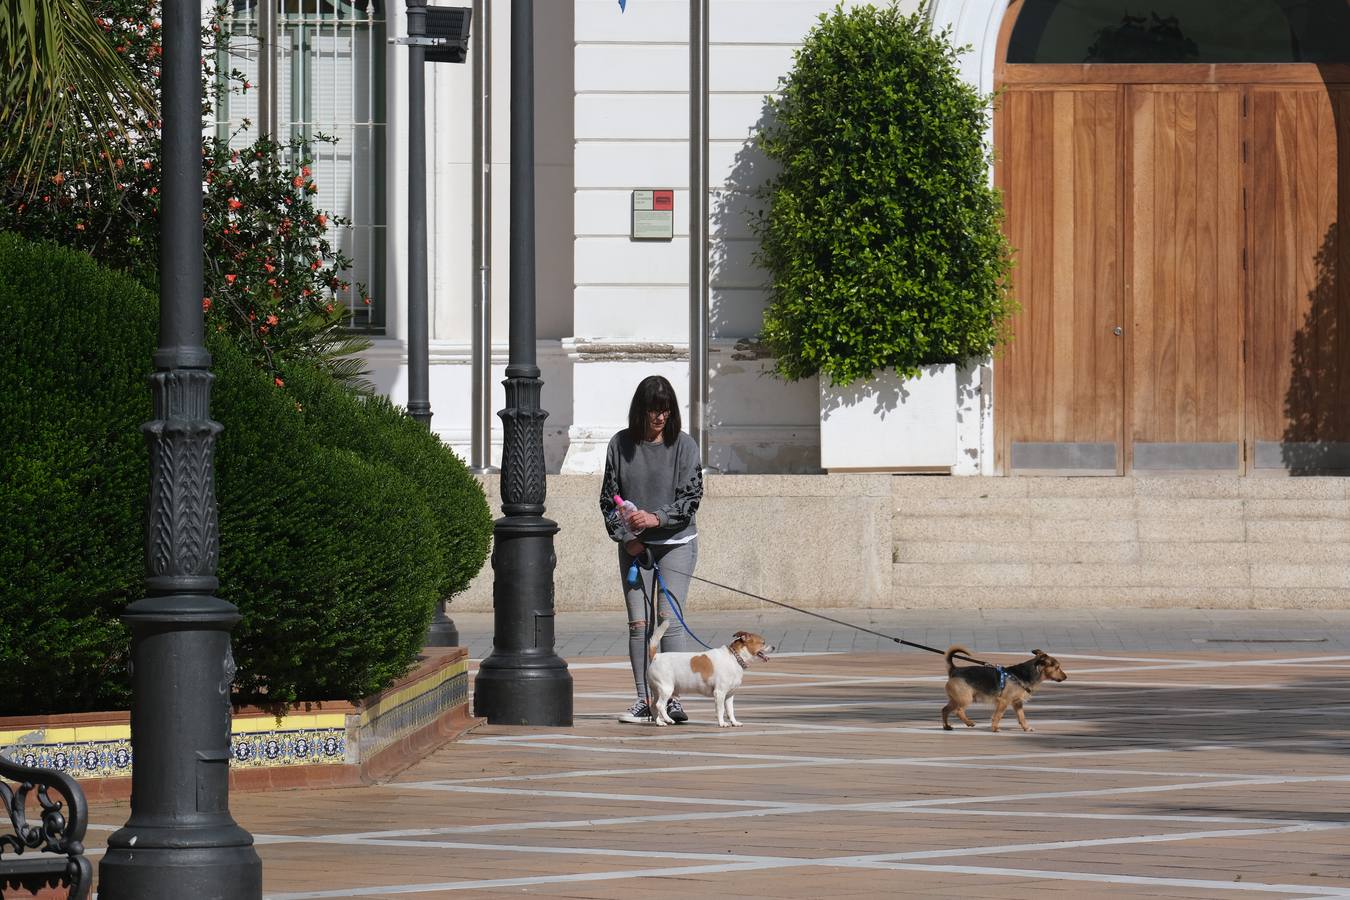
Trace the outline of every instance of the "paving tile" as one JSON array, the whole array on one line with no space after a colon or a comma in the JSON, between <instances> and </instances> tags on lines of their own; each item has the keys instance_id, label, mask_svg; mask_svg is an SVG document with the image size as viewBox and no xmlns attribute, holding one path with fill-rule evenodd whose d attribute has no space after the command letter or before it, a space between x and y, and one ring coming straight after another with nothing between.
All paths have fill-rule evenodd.
<instances>
[{"instance_id":1,"label":"paving tile","mask_svg":"<svg viewBox=\"0 0 1350 900\"><path fill-rule=\"evenodd\" d=\"M1185 897L1350 895L1350 868L1343 855L1350 824L1342 800L1350 783L1350 652L1340 634L1324 643L1286 646L1248 639L1295 632L1328 634L1349 618L1161 611L1156 618L1079 610L1053 621L978 610L960 625L872 610L859 620L909 628L939 644L962 640L983 658L1016 663L1032 643L1060 656L1070 680L1041 687L1026 707L1034 732L1024 734L1009 715L1000 734L988 730L989 707L972 708L978 727L947 732L938 725L945 677L940 657L876 644L870 651L780 657L749 672L737 706L742 729L718 729L710 700L689 698L690 725L674 728L623 725L612 719L632 690L624 658L588 657L573 669L577 716L574 728L480 727L382 786L234 795L232 813L258 839L267 896L287 900L315 897L492 897L510 894L580 898L683 897ZM125 804L95 804L89 843L94 852L129 812ZM783 629L784 639L810 646L845 640L831 625Z\"/></svg>"}]
</instances>

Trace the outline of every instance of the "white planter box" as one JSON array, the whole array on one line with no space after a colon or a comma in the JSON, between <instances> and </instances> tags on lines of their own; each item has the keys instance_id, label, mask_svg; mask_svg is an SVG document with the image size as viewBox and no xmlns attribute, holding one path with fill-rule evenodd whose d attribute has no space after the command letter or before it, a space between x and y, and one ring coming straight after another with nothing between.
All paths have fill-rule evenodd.
<instances>
[{"instance_id":1,"label":"white planter box","mask_svg":"<svg viewBox=\"0 0 1350 900\"><path fill-rule=\"evenodd\" d=\"M957 410L956 365L930 366L917 378L902 381L890 372L842 389L827 385L828 378L822 376L820 414L821 467L827 470L929 470L948 471L957 463Z\"/></svg>"}]
</instances>

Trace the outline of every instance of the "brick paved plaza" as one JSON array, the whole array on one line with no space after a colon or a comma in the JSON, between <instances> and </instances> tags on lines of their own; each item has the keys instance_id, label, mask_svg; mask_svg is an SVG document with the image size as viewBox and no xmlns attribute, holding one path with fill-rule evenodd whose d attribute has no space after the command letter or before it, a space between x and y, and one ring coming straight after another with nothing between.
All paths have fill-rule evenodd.
<instances>
[{"instance_id":1,"label":"brick paved plaza","mask_svg":"<svg viewBox=\"0 0 1350 900\"><path fill-rule=\"evenodd\" d=\"M710 700L690 701L691 723L674 729L621 725L612 716L631 700L627 663L612 657L574 656L577 718L574 729L480 727L384 786L233 795L233 813L257 837L270 898L498 896L517 894L576 898L689 897L1029 897L1052 893L1068 897L1350 896L1349 653L1341 615L1234 616L1222 634L1207 613L1158 613L1170 629L1160 651L1066 649L1052 639L1081 646L1093 629L1062 631L1073 617L1041 613L1004 639L971 648L985 656L1027 637L1061 659L1070 680L1044 686L1027 708L1035 733L1023 734L1010 715L1001 734L989 732L987 707L973 709L979 728L943 732L937 719L943 698L940 657L910 649L784 654L750 672L737 710L744 729L716 729ZM125 819L126 805L99 804L93 811L92 847ZM736 613L690 619L721 640ZM956 638L981 615L951 613Z\"/></svg>"}]
</instances>

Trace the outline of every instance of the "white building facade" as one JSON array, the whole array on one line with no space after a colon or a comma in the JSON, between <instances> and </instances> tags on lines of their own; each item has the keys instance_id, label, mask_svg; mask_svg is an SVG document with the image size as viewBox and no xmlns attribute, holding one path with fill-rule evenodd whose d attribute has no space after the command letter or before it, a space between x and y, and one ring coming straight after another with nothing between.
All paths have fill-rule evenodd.
<instances>
[{"instance_id":1,"label":"white building facade","mask_svg":"<svg viewBox=\"0 0 1350 900\"><path fill-rule=\"evenodd\" d=\"M624 425L631 393L641 377L658 372L672 381L687 412L690 381L689 112L690 7L684 0L600 0L535 0L537 358L544 378L546 464L551 473L599 472L608 438ZM766 299L766 273L754 265L749 213L769 165L753 142L766 100L792 66L794 50L834 0L711 0L709 20L709 255L707 463L726 473L811 473L820 471L821 390L815 379L784 384L756 340ZM279 127L336 134L340 141L316 171L329 208L356 221L339 237L375 300L372 310L359 310L375 344L367 357L377 387L401 404L407 402L407 48L395 41L407 32L402 1L335 8L316 0L310 17L281 12ZM475 286L482 278L473 250L474 77L471 62L426 67L431 427L466 459L471 457ZM509 127L510 0L479 0L473 29L482 29L484 2L490 19L490 272L493 413L501 408L508 341ZM993 473L989 365L957 373L948 462L929 468L959 474ZM941 0L929 12L939 27L952 26L957 44L974 44L966 75L987 92L992 86L993 49L1006 0ZM636 240L630 233L632 192L649 189L674 189L674 232L669 240ZM491 465L500 462L500 421L492 415ZM229 111L231 120L257 112L245 103ZM920 0L904 0L901 9L916 10Z\"/></svg>"}]
</instances>

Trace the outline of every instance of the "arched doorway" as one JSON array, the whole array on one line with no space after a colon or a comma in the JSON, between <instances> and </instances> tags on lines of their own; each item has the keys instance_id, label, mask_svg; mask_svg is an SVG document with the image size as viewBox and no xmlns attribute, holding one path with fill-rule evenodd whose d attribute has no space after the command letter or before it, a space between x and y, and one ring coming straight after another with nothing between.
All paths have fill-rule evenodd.
<instances>
[{"instance_id":1,"label":"arched doorway","mask_svg":"<svg viewBox=\"0 0 1350 900\"><path fill-rule=\"evenodd\" d=\"M1338 223L1350 223L1350 5L1343 0L1072 0L1012 0L1004 17L996 55L995 175L1007 203L1007 231L1018 256L1013 285L1022 306L1007 353L996 363L996 448L1001 472L1062 473L1323 471L1350 469L1350 277L1350 235Z\"/></svg>"}]
</instances>

